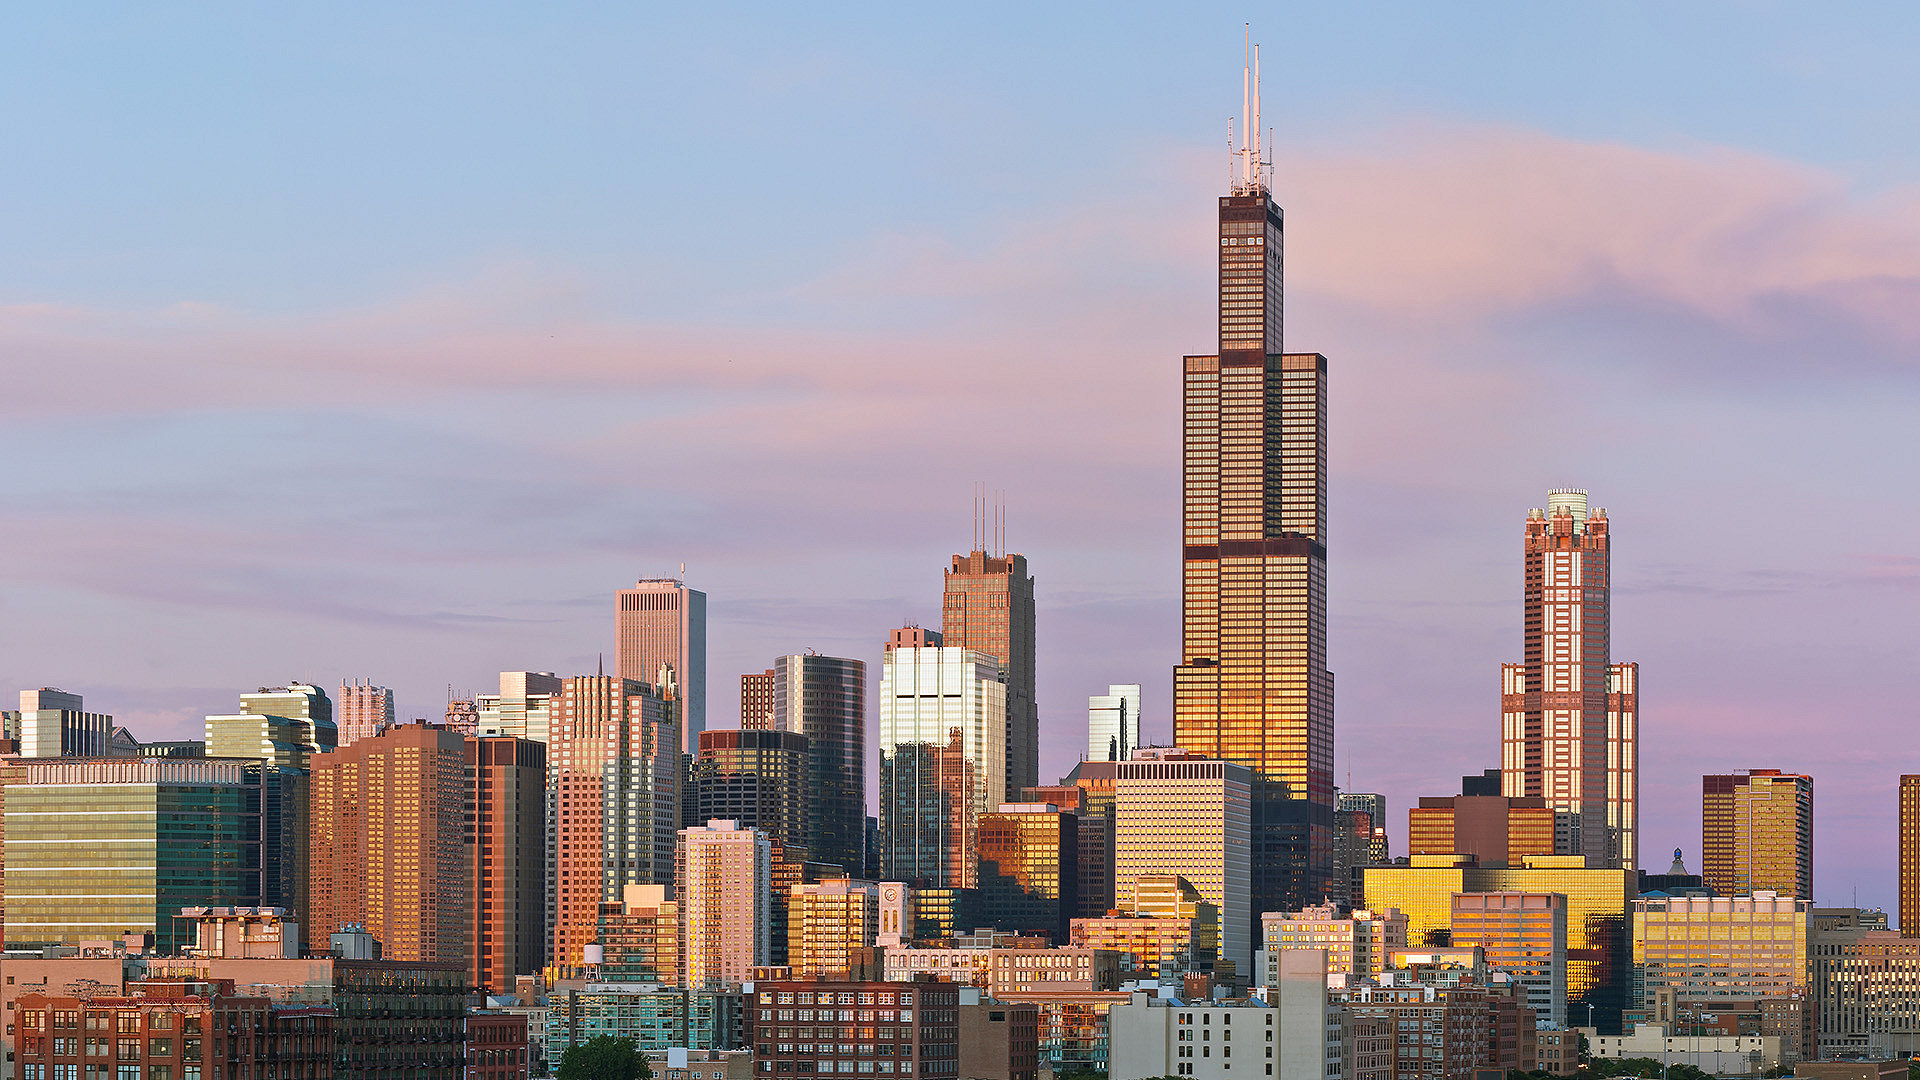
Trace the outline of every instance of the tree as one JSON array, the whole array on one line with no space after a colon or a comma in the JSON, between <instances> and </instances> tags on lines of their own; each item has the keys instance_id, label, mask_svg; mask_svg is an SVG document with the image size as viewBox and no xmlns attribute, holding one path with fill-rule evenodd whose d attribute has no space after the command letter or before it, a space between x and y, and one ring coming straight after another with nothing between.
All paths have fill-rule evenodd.
<instances>
[{"instance_id":1,"label":"tree","mask_svg":"<svg viewBox=\"0 0 1920 1080\"><path fill-rule=\"evenodd\" d=\"M556 1071L556 1080L651 1080L653 1073L645 1059L639 1052L634 1040L601 1035L586 1042L569 1047L564 1053Z\"/></svg>"}]
</instances>

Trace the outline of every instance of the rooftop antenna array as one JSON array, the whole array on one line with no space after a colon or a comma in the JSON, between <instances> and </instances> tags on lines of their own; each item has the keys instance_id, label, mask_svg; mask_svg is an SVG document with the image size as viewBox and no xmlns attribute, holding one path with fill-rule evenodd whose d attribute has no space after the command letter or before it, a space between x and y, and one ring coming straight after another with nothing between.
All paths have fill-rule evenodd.
<instances>
[{"instance_id":1,"label":"rooftop antenna array","mask_svg":"<svg viewBox=\"0 0 1920 1080\"><path fill-rule=\"evenodd\" d=\"M1243 69L1243 111L1239 121L1237 159L1232 191L1235 195L1258 194L1268 192L1272 163L1262 145L1259 48L1250 41L1250 23L1245 30L1246 63Z\"/></svg>"}]
</instances>

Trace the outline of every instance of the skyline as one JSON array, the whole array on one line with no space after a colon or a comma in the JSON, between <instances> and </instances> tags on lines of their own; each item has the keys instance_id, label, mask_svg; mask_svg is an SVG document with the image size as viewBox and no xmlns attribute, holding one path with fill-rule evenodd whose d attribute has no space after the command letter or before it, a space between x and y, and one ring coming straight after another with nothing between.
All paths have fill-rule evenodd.
<instances>
[{"instance_id":1,"label":"skyline","mask_svg":"<svg viewBox=\"0 0 1920 1080\"><path fill-rule=\"evenodd\" d=\"M485 692L499 669L583 672L611 645L607 593L680 564L712 598L711 727L733 727L731 681L805 647L875 662L892 626L938 626L938 574L965 536L961 487L977 479L1009 490L1009 547L1031 558L1038 606L1042 781L1061 775L1085 744L1083 700L1115 681L1144 684L1143 741L1171 742L1168 684L1178 651L1178 363L1211 325L1210 207L1225 183L1224 122L1237 103L1238 17L1188 19L1134 95L1140 122L1049 80L1037 115L991 138L1041 77L955 79L948 99L910 93L901 114L944 102L941 147L903 120L907 149L843 130L849 86L892 73L871 36L840 46L875 70L821 69L750 125L789 156L773 116L820 134L824 157L802 156L754 229L718 215L740 192L717 156L628 160L627 189L594 174L588 122L548 131L529 102L500 129L523 151L552 138L567 164L485 178L479 115L434 98L465 124L395 159L415 115L369 118L365 146L335 121L301 154L240 122L223 142L112 81L99 96L54 93L72 127L25 133L43 152L0 190L26 211L0 228L0 353L15 419L1 502L0 689L63 685L148 739L186 736L254 685L367 676L398 689L399 716L437 716L444 683ZM1757 124L1721 101L1693 124L1647 123L1651 88L1610 124L1579 108L1476 106L1477 78L1424 111L1351 78L1311 91L1329 24L1290 16L1266 33L1278 203L1293 214L1293 340L1333 355L1330 668L1339 673L1335 779L1388 795L1395 851L1405 851L1406 807L1498 762L1499 700L1489 673L1519 648L1519 514L1552 486L1586 487L1618 519L1614 656L1644 665L1642 863L1657 871L1674 845L1699 869L1699 775L1761 766L1814 775L1817 896L1894 907L1894 791L1912 711L1912 589L1920 577L1920 516L1898 500L1915 476L1901 432L1917 401L1915 325L1902 307L1920 273L1911 153ZM149 176L88 139L118 107L211 152L205 162L159 156L152 201L90 187L81 174ZM341 73L338 29L291 56L317 88L264 78L262 101L319 112L328 88L368 90ZM990 49L968 35L937 70L1075 43L1067 72L1103 72L1111 26L1082 41L1053 32ZM412 165L326 199L291 175L327 152ZM470 91L511 34L471 29L441 59ZM1096 193L1056 158L1067 119L1092 116ZM61 89L58 50L10 76L9 104ZM575 197L619 226L589 237L577 207L528 208L510 183ZM357 73L372 85L431 82L379 48ZM701 148L731 92L671 131ZM737 281L718 255L680 259L768 239ZM699 212L616 214L640 190ZM450 207L413 230L391 228L426 206L434 175ZM211 94L233 70L216 62L176 95ZM1800 745L1787 736L1857 724L1865 737ZM229 199L179 203L173 187L195 177ZM592 112L578 82L533 100ZM278 221L279 261L239 232ZM718 80L736 61L708 53L679 60ZM597 44L575 46L594 78L616 83ZM838 489L809 499L804 464ZM1002 420L993 440L972 423L985 407Z\"/></svg>"}]
</instances>

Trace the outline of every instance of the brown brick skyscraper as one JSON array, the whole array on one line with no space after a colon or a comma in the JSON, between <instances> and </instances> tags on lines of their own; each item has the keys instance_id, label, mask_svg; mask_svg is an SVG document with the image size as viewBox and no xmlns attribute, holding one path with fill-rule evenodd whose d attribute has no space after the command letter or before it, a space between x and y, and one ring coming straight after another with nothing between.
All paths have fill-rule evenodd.
<instances>
[{"instance_id":1,"label":"brown brick skyscraper","mask_svg":"<svg viewBox=\"0 0 1920 1080\"><path fill-rule=\"evenodd\" d=\"M1291 911L1322 902L1331 884L1333 805L1333 677L1326 669L1327 533L1327 360L1321 355L1282 352L1283 215L1271 197L1258 146L1258 70L1248 72L1249 96L1237 179L1218 207L1219 326L1217 355L1184 357L1183 648L1174 676L1174 740L1182 748L1249 766L1256 771L1252 832L1253 912Z\"/></svg>"},{"instance_id":2,"label":"brown brick skyscraper","mask_svg":"<svg viewBox=\"0 0 1920 1080\"><path fill-rule=\"evenodd\" d=\"M502 994L513 991L516 975L538 972L545 960L545 834L546 744L509 735L464 739L468 787L467 839L472 876L471 986Z\"/></svg>"},{"instance_id":3,"label":"brown brick skyscraper","mask_svg":"<svg viewBox=\"0 0 1920 1080\"><path fill-rule=\"evenodd\" d=\"M1007 695L1005 790L1013 793L1038 783L1038 724L1035 691L1035 639L1036 631L1034 583L1023 555L975 550L968 555L955 555L945 576L942 633L947 646L974 649L997 657L1006 675Z\"/></svg>"},{"instance_id":4,"label":"brown brick skyscraper","mask_svg":"<svg viewBox=\"0 0 1920 1080\"><path fill-rule=\"evenodd\" d=\"M1756 890L1770 890L1802 900L1812 900L1813 872L1813 782L1811 776L1757 768L1743 773L1703 776L1702 882L1719 896L1744 896Z\"/></svg>"},{"instance_id":5,"label":"brown brick skyscraper","mask_svg":"<svg viewBox=\"0 0 1920 1080\"><path fill-rule=\"evenodd\" d=\"M362 924L382 945L385 959L467 964L470 893L463 819L466 799L464 738L442 727L416 721L311 758L309 940L320 942L346 924Z\"/></svg>"},{"instance_id":6,"label":"brown brick skyscraper","mask_svg":"<svg viewBox=\"0 0 1920 1080\"><path fill-rule=\"evenodd\" d=\"M1899 787L1898 832L1899 866L1899 930L1904 937L1920 937L1920 775L1901 775Z\"/></svg>"},{"instance_id":7,"label":"brown brick skyscraper","mask_svg":"<svg viewBox=\"0 0 1920 1080\"><path fill-rule=\"evenodd\" d=\"M1502 665L1502 783L1505 796L1539 798L1559 814L1558 852L1586 855L1594 867L1637 867L1637 663L1610 663L1610 531L1605 509L1589 511L1586 491L1558 489L1549 492L1548 507L1529 510L1524 539L1524 661Z\"/></svg>"}]
</instances>

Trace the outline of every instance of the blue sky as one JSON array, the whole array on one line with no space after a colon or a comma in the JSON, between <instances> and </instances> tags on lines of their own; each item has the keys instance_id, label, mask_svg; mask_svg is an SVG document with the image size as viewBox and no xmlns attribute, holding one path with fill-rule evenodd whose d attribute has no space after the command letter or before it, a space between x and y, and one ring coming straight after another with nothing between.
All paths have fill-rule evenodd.
<instances>
[{"instance_id":1,"label":"blue sky","mask_svg":"<svg viewBox=\"0 0 1920 1080\"><path fill-rule=\"evenodd\" d=\"M426 716L504 667L587 670L609 641L611 591L681 564L713 597L711 700L725 725L735 675L807 646L875 660L889 627L936 620L940 566L967 538L972 481L1009 490L1012 538L1040 579L1043 773L1068 768L1082 740L1084 696L1123 680L1146 683L1149 731L1163 736L1177 633L1178 355L1211 348L1209 213L1226 175L1226 119L1238 109L1241 22L1254 21L1289 233L1288 347L1325 351L1334 366L1333 633L1342 774L1405 805L1495 761L1499 663L1518 652L1520 522L1550 486L1587 486L1613 514L1617 545L1614 654L1643 665L1648 857L1678 844L1697 862L1699 773L1754 766L1816 775L1818 898L1892 904L1892 779L1920 767L1912 736L1920 516L1912 505L1920 265L1915 11L1890 6L1401 4L1260 7L644 8L576 5L10 10L0 24L0 389L9 417L0 473L0 685L64 685L153 738L181 735L261 683L366 677L395 686L403 713Z\"/></svg>"}]
</instances>

